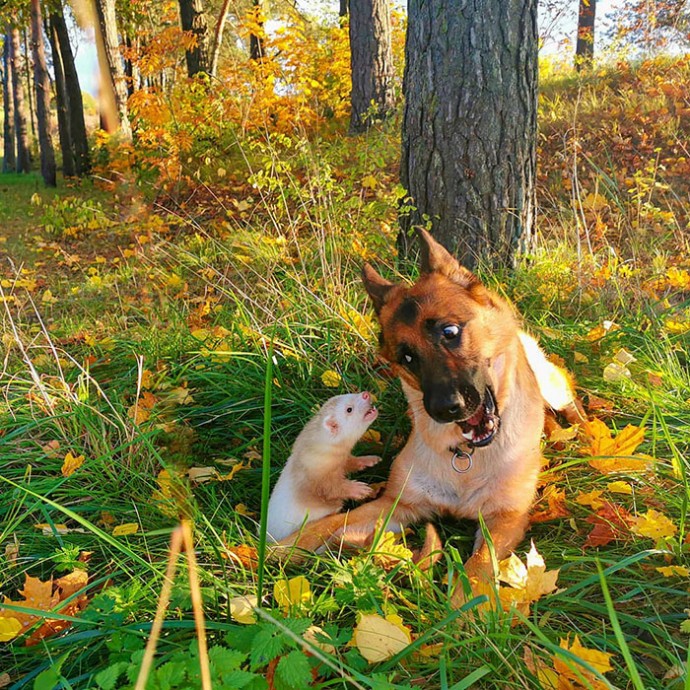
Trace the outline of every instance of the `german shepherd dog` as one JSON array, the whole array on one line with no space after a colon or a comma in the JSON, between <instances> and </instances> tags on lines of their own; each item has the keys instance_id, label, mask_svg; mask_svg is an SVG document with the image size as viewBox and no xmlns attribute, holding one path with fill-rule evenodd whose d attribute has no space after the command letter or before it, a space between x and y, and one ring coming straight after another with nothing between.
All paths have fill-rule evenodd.
<instances>
[{"instance_id":1,"label":"german shepherd dog","mask_svg":"<svg viewBox=\"0 0 690 690\"><path fill-rule=\"evenodd\" d=\"M400 530L407 524L431 519L440 514L485 521L498 560L508 555L524 537L541 465L540 441L544 422L545 402L558 409L574 407L574 396L567 374L549 362L535 341L520 329L513 308L463 267L425 231L420 230L421 276L411 287L386 281L368 263L363 269L363 280L381 325L380 353L400 378L414 425L408 441L392 465L384 495L347 513L328 516L307 525L302 532L282 542L312 551L338 539L360 545L371 538L379 520L388 520L388 528ZM464 566L469 578L488 579L493 573L490 551L478 529L473 554Z\"/></svg>"}]
</instances>

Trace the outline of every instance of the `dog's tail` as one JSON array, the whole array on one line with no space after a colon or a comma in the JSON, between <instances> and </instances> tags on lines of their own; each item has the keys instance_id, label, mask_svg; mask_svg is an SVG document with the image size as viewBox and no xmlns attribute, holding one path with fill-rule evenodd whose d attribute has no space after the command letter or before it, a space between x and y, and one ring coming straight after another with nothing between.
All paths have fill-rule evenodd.
<instances>
[{"instance_id":1,"label":"dog's tail","mask_svg":"<svg viewBox=\"0 0 690 690\"><path fill-rule=\"evenodd\" d=\"M541 394L546 404L553 409L563 413L570 424L587 424L587 419L581 404L576 395L572 378L568 372L550 361L535 339L523 331L519 331L519 337L531 369L535 375Z\"/></svg>"}]
</instances>

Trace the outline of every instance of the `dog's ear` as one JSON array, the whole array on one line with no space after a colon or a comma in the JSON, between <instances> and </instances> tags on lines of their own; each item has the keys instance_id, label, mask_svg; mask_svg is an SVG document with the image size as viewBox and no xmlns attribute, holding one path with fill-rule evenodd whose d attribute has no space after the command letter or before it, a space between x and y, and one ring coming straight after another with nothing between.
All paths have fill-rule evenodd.
<instances>
[{"instance_id":1,"label":"dog's ear","mask_svg":"<svg viewBox=\"0 0 690 690\"><path fill-rule=\"evenodd\" d=\"M480 283L479 279L469 270L461 266L453 256L423 228L416 228L421 251L421 264L420 269L422 274L437 272L441 273L460 285L468 289Z\"/></svg>"},{"instance_id":2,"label":"dog's ear","mask_svg":"<svg viewBox=\"0 0 690 690\"><path fill-rule=\"evenodd\" d=\"M363 267L362 272L362 277L365 288L373 303L376 313L379 314L385 302L390 291L395 285L388 281L378 274L374 268L370 264L366 263Z\"/></svg>"}]
</instances>

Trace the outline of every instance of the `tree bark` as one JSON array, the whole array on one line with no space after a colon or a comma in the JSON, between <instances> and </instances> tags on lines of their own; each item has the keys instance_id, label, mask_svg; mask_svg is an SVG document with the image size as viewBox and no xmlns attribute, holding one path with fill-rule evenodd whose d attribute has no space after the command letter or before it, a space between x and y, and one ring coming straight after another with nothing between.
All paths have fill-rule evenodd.
<instances>
[{"instance_id":1,"label":"tree bark","mask_svg":"<svg viewBox=\"0 0 690 690\"><path fill-rule=\"evenodd\" d=\"M583 68L591 67L594 51L594 29L596 10L596 0L579 0L578 29L576 47L575 67L579 71Z\"/></svg>"},{"instance_id":2,"label":"tree bark","mask_svg":"<svg viewBox=\"0 0 690 690\"><path fill-rule=\"evenodd\" d=\"M34 107L33 98L34 88L32 88L32 80L31 76L32 72L31 58L31 54L29 50L29 44L27 36L26 26L23 31L23 45L26 64L25 74L26 76L26 90L28 103L29 117L31 128L31 133L34 138L36 137L36 108Z\"/></svg>"},{"instance_id":3,"label":"tree bark","mask_svg":"<svg viewBox=\"0 0 690 690\"><path fill-rule=\"evenodd\" d=\"M436 0L409 0L404 91L406 99L402 137L401 182L408 192L413 210L401 214L399 248L403 257L408 250L411 227L429 225L436 238L466 266L473 269L481 257L495 266L512 266L516 250L531 248L535 237L535 192L537 88L537 0Z\"/></svg>"},{"instance_id":4,"label":"tree bark","mask_svg":"<svg viewBox=\"0 0 690 690\"><path fill-rule=\"evenodd\" d=\"M209 30L203 0L179 0L180 16L183 31L192 33L196 39L196 44L193 48L186 50L186 60L188 75L191 78L198 74L210 74Z\"/></svg>"},{"instance_id":5,"label":"tree bark","mask_svg":"<svg viewBox=\"0 0 690 690\"><path fill-rule=\"evenodd\" d=\"M216 25L214 36L213 47L211 55L210 70L210 74L213 78L217 76L217 72L219 57L222 45L224 30L231 0L224 0L222 5Z\"/></svg>"},{"instance_id":6,"label":"tree bark","mask_svg":"<svg viewBox=\"0 0 690 690\"><path fill-rule=\"evenodd\" d=\"M37 124L42 176L47 186L57 186L55 156L51 136L50 105L51 93L50 80L47 69L43 36L43 24L40 4L40 0L31 0L31 42L34 66L34 83L36 91L36 104Z\"/></svg>"},{"instance_id":7,"label":"tree bark","mask_svg":"<svg viewBox=\"0 0 690 690\"><path fill-rule=\"evenodd\" d=\"M131 139L132 134L128 113L127 101L128 95L123 63L119 48L120 43L118 38L117 23L115 8L115 0L95 0L95 5L99 31L97 33L96 41L101 69L101 87L103 99L101 111L101 115L107 130L111 133L118 130L127 138Z\"/></svg>"},{"instance_id":8,"label":"tree bark","mask_svg":"<svg viewBox=\"0 0 690 690\"><path fill-rule=\"evenodd\" d=\"M10 57L10 36L9 31L4 35L3 50L3 110L4 114L3 125L3 164L2 173L14 172L16 165L16 147L15 126L14 103L11 84L12 78L12 63Z\"/></svg>"},{"instance_id":9,"label":"tree bark","mask_svg":"<svg viewBox=\"0 0 690 690\"><path fill-rule=\"evenodd\" d=\"M26 173L30 172L31 161L29 144L28 125L25 109L20 70L20 58L21 54L19 30L13 26L10 30L10 55L12 78L12 87L14 103L15 125L15 130L17 142L16 172Z\"/></svg>"},{"instance_id":10,"label":"tree bark","mask_svg":"<svg viewBox=\"0 0 690 690\"><path fill-rule=\"evenodd\" d=\"M374 119L384 118L393 110L393 64L391 38L390 13L387 0L350 0L350 19L349 28L352 78L350 131L354 133L366 130Z\"/></svg>"},{"instance_id":11,"label":"tree bark","mask_svg":"<svg viewBox=\"0 0 690 690\"><path fill-rule=\"evenodd\" d=\"M339 0L339 16L341 19L348 16L349 12L349 0Z\"/></svg>"},{"instance_id":12,"label":"tree bark","mask_svg":"<svg viewBox=\"0 0 690 690\"><path fill-rule=\"evenodd\" d=\"M64 177L74 177L76 173L73 148L69 126L69 100L67 96L63 61L52 18L45 30L50 41L55 82L55 92L59 139L62 158L62 169Z\"/></svg>"},{"instance_id":13,"label":"tree bark","mask_svg":"<svg viewBox=\"0 0 690 690\"><path fill-rule=\"evenodd\" d=\"M65 20L63 12L57 12L51 15L51 26L55 32L64 70L65 86L68 102L68 116L70 137L74 159L76 176L87 175L90 170L90 158L84 114L83 97Z\"/></svg>"}]
</instances>

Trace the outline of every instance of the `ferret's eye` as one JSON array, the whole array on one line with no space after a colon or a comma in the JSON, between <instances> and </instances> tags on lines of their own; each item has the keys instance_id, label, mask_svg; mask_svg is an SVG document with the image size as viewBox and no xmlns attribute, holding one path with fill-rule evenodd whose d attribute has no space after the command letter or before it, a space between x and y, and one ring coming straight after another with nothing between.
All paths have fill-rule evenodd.
<instances>
[{"instance_id":1,"label":"ferret's eye","mask_svg":"<svg viewBox=\"0 0 690 690\"><path fill-rule=\"evenodd\" d=\"M346 411L348 414L352 413L353 409L352 407L348 407L346 410Z\"/></svg>"}]
</instances>

